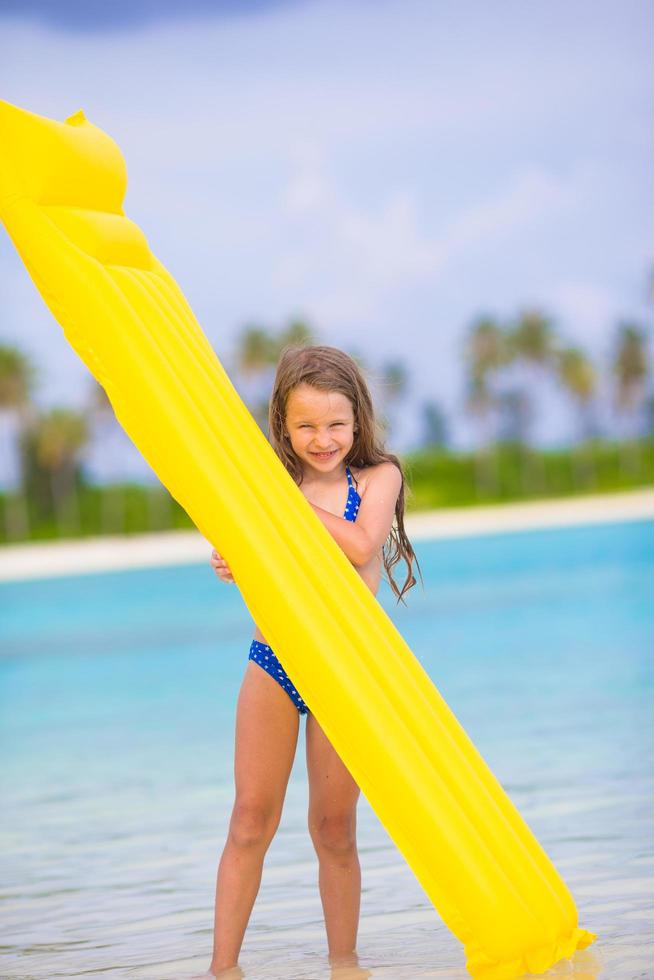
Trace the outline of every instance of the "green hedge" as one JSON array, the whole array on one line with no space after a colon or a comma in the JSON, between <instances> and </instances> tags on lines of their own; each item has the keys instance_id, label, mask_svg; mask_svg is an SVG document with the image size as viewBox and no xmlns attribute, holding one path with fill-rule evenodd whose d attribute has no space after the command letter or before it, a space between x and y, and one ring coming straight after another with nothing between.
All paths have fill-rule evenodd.
<instances>
[{"instance_id":1,"label":"green hedge","mask_svg":"<svg viewBox=\"0 0 654 980\"><path fill-rule=\"evenodd\" d=\"M534 451L515 445L503 445L485 453L465 454L429 449L403 455L409 487L406 508L410 511L592 493L603 493L654 485L654 438L636 444L596 443L573 449ZM0 494L0 542L78 537L105 534L129 534L194 526L187 515L162 487L125 484L100 487L87 485L78 479L75 492L57 516L44 500L24 499Z\"/></svg>"},{"instance_id":2,"label":"green hedge","mask_svg":"<svg viewBox=\"0 0 654 980\"><path fill-rule=\"evenodd\" d=\"M419 510L450 506L462 506L593 493L605 493L654 485L654 438L636 444L596 443L573 449L535 451L514 445L504 445L482 454L453 454L441 451L427 450L404 457L411 491L408 501L408 509Z\"/></svg>"}]
</instances>

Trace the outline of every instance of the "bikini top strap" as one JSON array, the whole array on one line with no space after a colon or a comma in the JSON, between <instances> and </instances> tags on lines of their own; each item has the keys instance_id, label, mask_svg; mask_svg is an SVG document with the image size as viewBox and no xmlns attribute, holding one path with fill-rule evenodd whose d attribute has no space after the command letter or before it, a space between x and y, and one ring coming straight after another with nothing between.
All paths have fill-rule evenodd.
<instances>
[{"instance_id":1,"label":"bikini top strap","mask_svg":"<svg viewBox=\"0 0 654 980\"><path fill-rule=\"evenodd\" d=\"M349 488L348 493L348 501L352 497L356 498L358 502L362 499L358 490L353 481L353 477L351 472L348 466L346 464L346 473L347 475Z\"/></svg>"}]
</instances>

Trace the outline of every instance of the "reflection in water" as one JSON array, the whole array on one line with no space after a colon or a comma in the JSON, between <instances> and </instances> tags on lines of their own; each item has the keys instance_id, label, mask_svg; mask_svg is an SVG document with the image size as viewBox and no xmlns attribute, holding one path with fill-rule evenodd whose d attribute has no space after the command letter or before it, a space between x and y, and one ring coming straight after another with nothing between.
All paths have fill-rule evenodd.
<instances>
[{"instance_id":1,"label":"reflection in water","mask_svg":"<svg viewBox=\"0 0 654 980\"><path fill-rule=\"evenodd\" d=\"M325 972L319 964L307 968L306 972L299 970L297 962L290 961L286 968L283 964L283 957L276 963L269 961L267 965L266 976L275 976L277 980L342 980L375 980L375 978L391 980L401 977L440 978L440 980L461 980L470 976L464 971L438 967L416 967L415 975L399 967L398 973L394 967L381 966L370 969L362 967L356 958L349 963L332 964L330 972ZM540 977L547 978L573 977L577 980L598 980L603 968L603 962L597 954L589 949L577 953L569 960L561 961ZM219 973L217 977L210 973L192 976L184 980L258 980L263 974L255 967L245 972L239 967Z\"/></svg>"},{"instance_id":2,"label":"reflection in water","mask_svg":"<svg viewBox=\"0 0 654 980\"><path fill-rule=\"evenodd\" d=\"M569 976L573 977L577 980L597 980L604 967L603 961L596 951L589 948L578 952L569 960L564 960L555 965L543 975L545 978Z\"/></svg>"},{"instance_id":3,"label":"reflection in water","mask_svg":"<svg viewBox=\"0 0 654 980\"><path fill-rule=\"evenodd\" d=\"M356 954L345 958L330 958L329 980L367 980L374 975L371 971L360 966L358 956ZM244 971L239 965L230 969L222 971L218 974L206 973L189 977L188 980L257 980L258 972L256 968L248 972ZM298 977L297 964L293 962L285 969L280 963L277 967L277 975L279 980L283 980L287 977ZM306 980L313 980L316 974L312 969L307 975Z\"/></svg>"}]
</instances>

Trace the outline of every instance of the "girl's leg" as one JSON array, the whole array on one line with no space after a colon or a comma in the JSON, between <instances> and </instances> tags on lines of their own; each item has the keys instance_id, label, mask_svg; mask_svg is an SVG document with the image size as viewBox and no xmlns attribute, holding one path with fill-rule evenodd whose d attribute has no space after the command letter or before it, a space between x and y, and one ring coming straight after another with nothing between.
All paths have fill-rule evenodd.
<instances>
[{"instance_id":1,"label":"girl's leg","mask_svg":"<svg viewBox=\"0 0 654 980\"><path fill-rule=\"evenodd\" d=\"M235 781L236 795L227 838L218 869L216 889L213 956L209 972L214 974L234 966L237 962L245 931L259 887L265 854L278 826L296 748L299 724L298 711L287 694L275 680L256 664L249 661L237 704L235 754Z\"/></svg>"},{"instance_id":2,"label":"girl's leg","mask_svg":"<svg viewBox=\"0 0 654 980\"><path fill-rule=\"evenodd\" d=\"M359 917L361 882L360 868L356 843L356 807L360 792L359 788L313 716L308 714L306 732L309 787L309 830L319 861L319 885L325 919L330 958L334 964L341 962L356 962L355 951Z\"/></svg>"}]
</instances>

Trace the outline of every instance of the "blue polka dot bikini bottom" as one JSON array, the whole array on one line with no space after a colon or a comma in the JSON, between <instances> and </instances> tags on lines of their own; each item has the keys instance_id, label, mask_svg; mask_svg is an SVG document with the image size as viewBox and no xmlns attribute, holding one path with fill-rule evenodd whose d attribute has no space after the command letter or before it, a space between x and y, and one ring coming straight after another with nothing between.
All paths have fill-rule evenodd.
<instances>
[{"instance_id":1,"label":"blue polka dot bikini bottom","mask_svg":"<svg viewBox=\"0 0 654 980\"><path fill-rule=\"evenodd\" d=\"M254 639L251 644L248 659L254 661L276 680L289 696L301 715L308 713L308 707L301 697L270 646Z\"/></svg>"}]
</instances>

